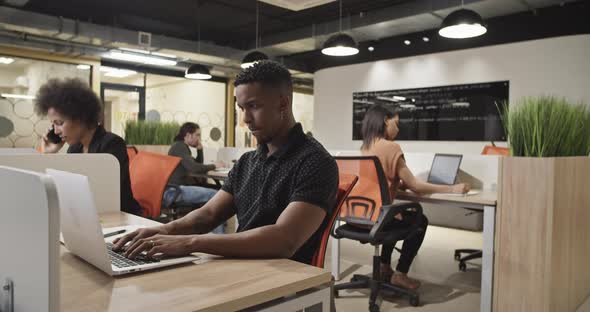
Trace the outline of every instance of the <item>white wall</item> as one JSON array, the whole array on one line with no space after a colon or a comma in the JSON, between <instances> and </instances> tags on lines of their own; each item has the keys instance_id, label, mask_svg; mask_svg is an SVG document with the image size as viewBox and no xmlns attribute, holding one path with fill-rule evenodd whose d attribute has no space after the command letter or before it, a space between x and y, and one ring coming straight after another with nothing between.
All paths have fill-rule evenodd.
<instances>
[{"instance_id":1,"label":"white wall","mask_svg":"<svg viewBox=\"0 0 590 312\"><path fill-rule=\"evenodd\" d=\"M516 100L524 96L547 95L564 96L574 101L583 100L586 104L590 104L590 35L577 35L516 43L381 61L324 69L315 73L314 84L314 136L328 148L335 149L359 149L361 141L352 141L352 92L401 89L505 80L510 80L510 91L509 95L511 104ZM398 141L405 152L440 152L474 154L479 154L486 142Z\"/></svg>"},{"instance_id":2,"label":"white wall","mask_svg":"<svg viewBox=\"0 0 590 312\"><path fill-rule=\"evenodd\" d=\"M301 123L303 128L304 132L313 131L313 108L314 104L313 95L306 94L294 92L293 95L293 113L295 120Z\"/></svg>"},{"instance_id":3,"label":"white wall","mask_svg":"<svg viewBox=\"0 0 590 312\"><path fill-rule=\"evenodd\" d=\"M146 89L146 117L149 117L150 111L154 110L158 111L161 121L174 121L181 123L188 121L198 123L201 128L203 145L209 147L223 147L225 136L225 105L226 87L224 83L208 81L202 81L185 79L171 78L176 80L158 84L151 84L149 80L154 80L159 77L152 77L148 75L148 86ZM216 142L210 137L210 133L213 128L218 128L221 132L221 136Z\"/></svg>"}]
</instances>

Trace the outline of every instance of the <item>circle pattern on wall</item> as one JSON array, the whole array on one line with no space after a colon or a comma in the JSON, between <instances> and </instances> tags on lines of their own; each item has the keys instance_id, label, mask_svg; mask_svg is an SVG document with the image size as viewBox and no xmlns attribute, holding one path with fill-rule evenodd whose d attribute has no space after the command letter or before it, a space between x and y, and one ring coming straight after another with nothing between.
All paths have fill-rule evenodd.
<instances>
[{"instance_id":1,"label":"circle pattern on wall","mask_svg":"<svg viewBox=\"0 0 590 312\"><path fill-rule=\"evenodd\" d=\"M9 119L3 116L0 116L0 137L6 137L10 135L14 130L14 126L13 122Z\"/></svg>"},{"instance_id":2,"label":"circle pattern on wall","mask_svg":"<svg viewBox=\"0 0 590 312\"><path fill-rule=\"evenodd\" d=\"M149 110L146 115L146 120L149 121L160 121L160 113L156 110Z\"/></svg>"},{"instance_id":3,"label":"circle pattern on wall","mask_svg":"<svg viewBox=\"0 0 590 312\"><path fill-rule=\"evenodd\" d=\"M220 129L216 127L213 127L210 132L210 137L213 141L218 142L221 137L222 134Z\"/></svg>"},{"instance_id":4,"label":"circle pattern on wall","mask_svg":"<svg viewBox=\"0 0 590 312\"><path fill-rule=\"evenodd\" d=\"M14 114L18 117L22 119L32 119L34 115L35 117L34 107L33 103L29 101L28 102L22 101L18 101L13 104L13 108Z\"/></svg>"}]
</instances>

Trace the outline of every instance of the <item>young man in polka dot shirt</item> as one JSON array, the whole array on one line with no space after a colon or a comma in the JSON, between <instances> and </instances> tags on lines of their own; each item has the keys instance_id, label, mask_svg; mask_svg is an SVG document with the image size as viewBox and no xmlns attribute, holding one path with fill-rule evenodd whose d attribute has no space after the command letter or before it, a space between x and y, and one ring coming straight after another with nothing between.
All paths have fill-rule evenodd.
<instances>
[{"instance_id":1,"label":"young man in polka dot shirt","mask_svg":"<svg viewBox=\"0 0 590 312\"><path fill-rule=\"evenodd\" d=\"M293 92L291 76L287 69L277 62L261 61L244 70L238 75L235 82L237 105L243 113L243 120L259 143L257 150L244 154L231 170L223 187L207 204L176 221L160 226L142 229L127 235L116 241L115 249L124 248L126 257L133 258L145 250L149 256L178 256L198 252L234 257L257 258L287 258L310 264L334 205L338 184L338 170L334 160L318 141L303 133L301 125L295 121L292 110L292 96ZM223 235L205 234L234 215L237 217L239 226L236 233Z\"/></svg>"}]
</instances>

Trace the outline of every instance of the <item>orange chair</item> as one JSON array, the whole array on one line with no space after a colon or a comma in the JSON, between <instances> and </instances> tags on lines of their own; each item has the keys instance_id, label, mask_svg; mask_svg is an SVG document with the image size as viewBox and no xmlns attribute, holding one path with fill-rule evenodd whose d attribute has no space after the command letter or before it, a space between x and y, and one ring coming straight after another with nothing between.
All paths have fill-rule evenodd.
<instances>
[{"instance_id":1,"label":"orange chair","mask_svg":"<svg viewBox=\"0 0 590 312\"><path fill-rule=\"evenodd\" d=\"M376 156L336 156L336 160L340 174L352 174L358 176L358 181L346 199L345 203L340 212L340 220L347 223L336 228L332 236L338 239L346 238L358 241L363 244L368 243L374 246L373 267L372 276L354 275L350 282L334 285L334 296L338 297L339 290L348 289L357 289L366 288L370 289L369 311L379 311L379 307L376 302L380 292L384 290L391 293L408 297L411 305L415 306L419 305L419 296L417 292L393 285L387 282L382 282L380 270L381 259L378 245L391 244L403 240L421 231L417 222L407 227L391 229L387 229L390 222L396 215L400 214L407 220L420 220L422 215L422 207L417 203L401 201L392 204L392 195L389 190L389 185L380 162Z\"/></svg>"},{"instance_id":2,"label":"orange chair","mask_svg":"<svg viewBox=\"0 0 590 312\"><path fill-rule=\"evenodd\" d=\"M135 156L133 162L130 162L130 174L131 186L134 197L143 209L143 216L154 218L161 216L162 197L167 185L169 179L173 172L180 162L181 158L177 157L141 151Z\"/></svg>"},{"instance_id":3,"label":"orange chair","mask_svg":"<svg viewBox=\"0 0 590 312\"><path fill-rule=\"evenodd\" d=\"M483 151L482 149L481 155L494 155L509 156L510 152L509 148L499 147L498 147L494 145L485 145Z\"/></svg>"},{"instance_id":4,"label":"orange chair","mask_svg":"<svg viewBox=\"0 0 590 312\"><path fill-rule=\"evenodd\" d=\"M334 224L336 219L340 213L340 210L345 200L357 181L358 177L354 175L348 174L339 174L339 184L337 196L335 205L329 220L327 226L322 234L319 247L316 251L312 259L312 265L320 268L324 268L325 255L328 243L328 240L333 229Z\"/></svg>"},{"instance_id":5,"label":"orange chair","mask_svg":"<svg viewBox=\"0 0 590 312\"><path fill-rule=\"evenodd\" d=\"M138 153L138 151L136 147L131 145L128 145L127 148L127 152L129 160L129 162L130 164L133 159Z\"/></svg>"}]
</instances>

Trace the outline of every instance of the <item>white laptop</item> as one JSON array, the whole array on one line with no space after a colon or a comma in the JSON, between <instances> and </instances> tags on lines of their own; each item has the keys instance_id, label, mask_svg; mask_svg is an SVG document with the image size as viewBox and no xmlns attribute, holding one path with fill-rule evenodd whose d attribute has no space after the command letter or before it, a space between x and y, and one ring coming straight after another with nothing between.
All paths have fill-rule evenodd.
<instances>
[{"instance_id":1,"label":"white laptop","mask_svg":"<svg viewBox=\"0 0 590 312\"><path fill-rule=\"evenodd\" d=\"M52 177L56 186L60 204L61 228L65 245L69 251L112 276L164 267L177 264L190 262L200 259L196 256L163 259L158 261L143 258L132 260L126 258L121 254L111 250L111 243L114 239L127 233L105 239L99 221L99 217L94 202L93 196L86 176L47 168L46 173Z\"/></svg>"}]
</instances>

